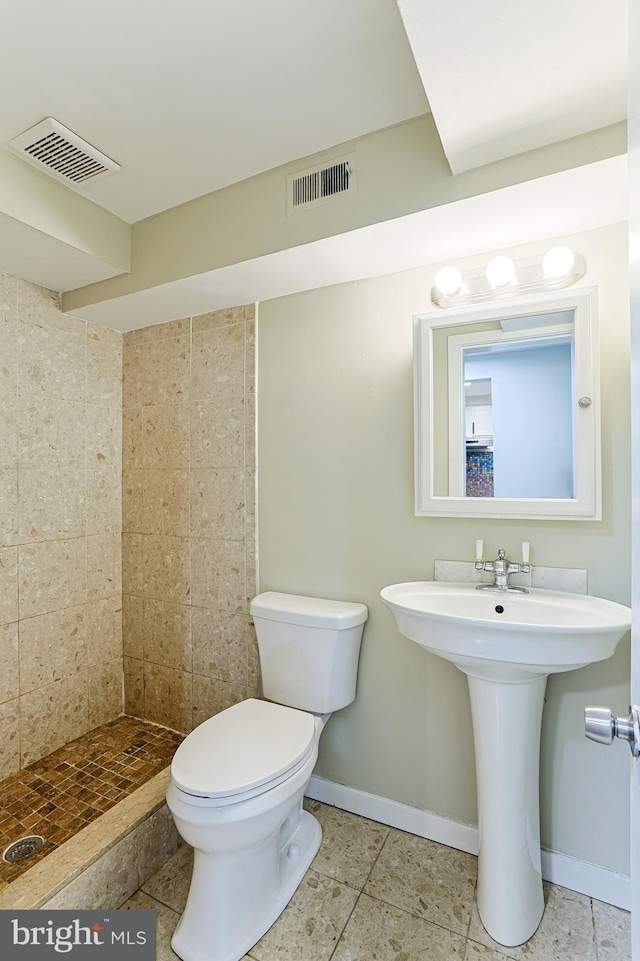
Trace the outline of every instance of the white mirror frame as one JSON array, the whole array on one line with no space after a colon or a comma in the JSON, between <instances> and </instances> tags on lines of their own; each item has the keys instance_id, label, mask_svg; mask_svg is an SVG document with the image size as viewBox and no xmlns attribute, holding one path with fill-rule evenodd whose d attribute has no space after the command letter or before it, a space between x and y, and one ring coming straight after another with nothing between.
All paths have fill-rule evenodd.
<instances>
[{"instance_id":1,"label":"white mirror frame","mask_svg":"<svg viewBox=\"0 0 640 961\"><path fill-rule=\"evenodd\" d=\"M597 288L580 288L513 301L493 303L479 308L430 312L414 316L415 512L417 516L520 518L547 520L601 520L600 410L597 314ZM575 497L564 499L509 498L452 496L442 496L434 494L433 401L433 331L446 327L512 318L545 312L574 310ZM590 399L590 407L581 407L577 401L586 397Z\"/></svg>"}]
</instances>

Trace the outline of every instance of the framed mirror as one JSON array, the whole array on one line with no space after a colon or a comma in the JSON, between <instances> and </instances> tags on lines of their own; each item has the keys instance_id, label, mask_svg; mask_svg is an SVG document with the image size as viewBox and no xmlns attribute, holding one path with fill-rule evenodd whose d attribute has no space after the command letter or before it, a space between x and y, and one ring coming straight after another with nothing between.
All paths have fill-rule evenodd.
<instances>
[{"instance_id":1,"label":"framed mirror","mask_svg":"<svg viewBox=\"0 0 640 961\"><path fill-rule=\"evenodd\" d=\"M417 515L594 520L601 518L599 384L597 346L597 295L593 287L451 312L441 310L414 316L415 432L415 467L416 511Z\"/></svg>"}]
</instances>

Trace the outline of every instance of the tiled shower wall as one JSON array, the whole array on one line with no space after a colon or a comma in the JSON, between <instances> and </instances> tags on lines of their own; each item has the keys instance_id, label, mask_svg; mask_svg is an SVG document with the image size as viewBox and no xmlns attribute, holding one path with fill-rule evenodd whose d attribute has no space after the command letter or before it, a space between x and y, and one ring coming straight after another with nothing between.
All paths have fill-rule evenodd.
<instances>
[{"instance_id":1,"label":"tiled shower wall","mask_svg":"<svg viewBox=\"0 0 640 961\"><path fill-rule=\"evenodd\" d=\"M4 777L122 712L121 556L121 402L122 334L62 315L56 294L0 273L0 665L0 777Z\"/></svg>"},{"instance_id":2,"label":"tiled shower wall","mask_svg":"<svg viewBox=\"0 0 640 961\"><path fill-rule=\"evenodd\" d=\"M256 639L248 617L248 604L255 591L254 524L255 449L254 308L250 305L136 330L124 336L123 597L126 711L185 733L214 713L257 691Z\"/></svg>"}]
</instances>

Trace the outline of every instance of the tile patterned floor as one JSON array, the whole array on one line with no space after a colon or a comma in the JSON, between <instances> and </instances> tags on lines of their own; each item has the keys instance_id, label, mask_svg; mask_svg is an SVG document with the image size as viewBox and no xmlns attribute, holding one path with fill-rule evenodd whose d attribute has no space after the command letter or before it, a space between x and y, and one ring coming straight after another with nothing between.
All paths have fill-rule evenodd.
<instances>
[{"instance_id":1,"label":"tile patterned floor","mask_svg":"<svg viewBox=\"0 0 640 961\"><path fill-rule=\"evenodd\" d=\"M183 736L174 732L135 718L121 717L98 728L69 743L0 783L0 851L19 838L30 835L40 835L46 840L42 849L22 862L10 864L0 859L0 890L61 844L143 784L169 764Z\"/></svg>"},{"instance_id":2,"label":"tile patterned floor","mask_svg":"<svg viewBox=\"0 0 640 961\"><path fill-rule=\"evenodd\" d=\"M482 928L475 906L476 858L312 800L304 803L318 818L323 826L323 844L297 892L277 922L250 951L243 961L466 961L630 961L630 923L628 913L560 887L545 884L547 906L539 930L525 946L507 949L493 942ZM158 912L158 961L176 959L169 942L185 903L190 880L191 849L186 845L125 904L127 908L152 908Z\"/></svg>"}]
</instances>

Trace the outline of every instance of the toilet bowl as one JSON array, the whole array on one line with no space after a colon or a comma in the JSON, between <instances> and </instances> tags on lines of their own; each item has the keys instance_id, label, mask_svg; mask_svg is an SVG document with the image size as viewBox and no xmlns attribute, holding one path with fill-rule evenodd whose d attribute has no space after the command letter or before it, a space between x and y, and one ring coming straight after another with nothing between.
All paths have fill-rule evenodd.
<instances>
[{"instance_id":1,"label":"toilet bowl","mask_svg":"<svg viewBox=\"0 0 640 961\"><path fill-rule=\"evenodd\" d=\"M258 639L265 696L277 689L279 702L249 698L208 719L189 735L177 750L172 763L167 802L181 837L194 848L194 867L186 906L170 944L182 961L238 961L261 938L286 906L319 848L322 830L316 819L301 806L317 758L320 735L331 712L354 700L358 655L367 609L364 605L268 592L255 598L251 606Z\"/></svg>"}]
</instances>

